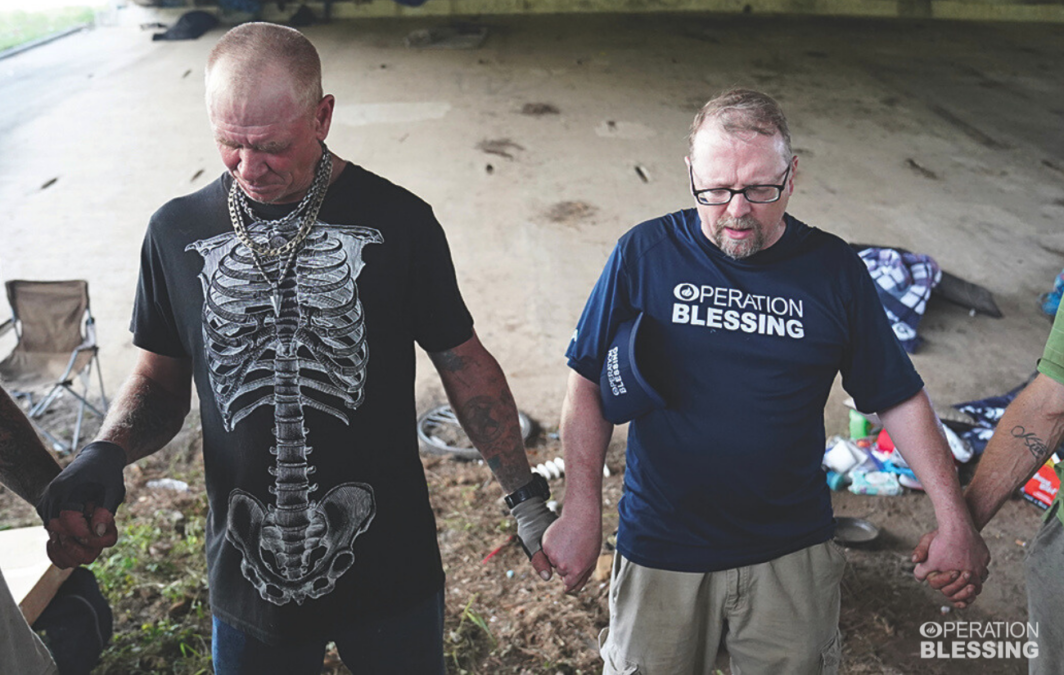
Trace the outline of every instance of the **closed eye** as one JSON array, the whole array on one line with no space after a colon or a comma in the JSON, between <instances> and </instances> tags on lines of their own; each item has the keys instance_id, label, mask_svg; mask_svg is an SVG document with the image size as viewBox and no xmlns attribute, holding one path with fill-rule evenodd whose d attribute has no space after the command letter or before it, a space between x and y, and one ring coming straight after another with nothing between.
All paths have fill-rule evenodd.
<instances>
[{"instance_id":1,"label":"closed eye","mask_svg":"<svg viewBox=\"0 0 1064 675\"><path fill-rule=\"evenodd\" d=\"M229 149L236 150L241 150L246 148L254 151L269 154L279 154L283 152L287 149L287 145L272 143L261 145L250 145L246 146L240 143L226 139L219 138L215 141L220 145Z\"/></svg>"}]
</instances>

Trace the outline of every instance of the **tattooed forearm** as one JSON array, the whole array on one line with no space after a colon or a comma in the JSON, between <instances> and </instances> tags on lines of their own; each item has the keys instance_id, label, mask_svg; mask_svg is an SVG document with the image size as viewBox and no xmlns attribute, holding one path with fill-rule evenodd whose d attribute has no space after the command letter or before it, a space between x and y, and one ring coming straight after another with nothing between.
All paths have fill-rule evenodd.
<instances>
[{"instance_id":1,"label":"tattooed forearm","mask_svg":"<svg viewBox=\"0 0 1064 675\"><path fill-rule=\"evenodd\" d=\"M126 451L128 460L132 462L164 447L180 430L189 407L187 401L181 401L147 377L133 375L126 383L113 403L97 438L119 444Z\"/></svg>"},{"instance_id":2,"label":"tattooed forearm","mask_svg":"<svg viewBox=\"0 0 1064 675\"><path fill-rule=\"evenodd\" d=\"M438 371L454 373L461 371L467 364L465 358L455 353L454 349L429 354L431 360Z\"/></svg>"},{"instance_id":3,"label":"tattooed forearm","mask_svg":"<svg viewBox=\"0 0 1064 675\"><path fill-rule=\"evenodd\" d=\"M453 349L429 354L440 375L452 407L467 434L506 492L511 492L531 481L531 473L526 455L515 403L503 373L497 362L475 338Z\"/></svg>"},{"instance_id":4,"label":"tattooed forearm","mask_svg":"<svg viewBox=\"0 0 1064 675\"><path fill-rule=\"evenodd\" d=\"M31 425L15 402L10 399L6 393L0 390L0 482L27 501L34 504L38 501L44 489L60 471L59 466L41 443Z\"/></svg>"},{"instance_id":5,"label":"tattooed forearm","mask_svg":"<svg viewBox=\"0 0 1064 675\"><path fill-rule=\"evenodd\" d=\"M1018 425L1011 430L1012 436L1024 442L1027 449L1038 461L1043 461L1048 457L1050 450L1045 441L1039 438L1032 432L1028 432L1024 426Z\"/></svg>"},{"instance_id":6,"label":"tattooed forearm","mask_svg":"<svg viewBox=\"0 0 1064 675\"><path fill-rule=\"evenodd\" d=\"M504 488L511 490L516 489L529 480L529 470L517 415L516 406L508 388L504 386L496 396L484 395L467 400L460 408L458 416L466 432Z\"/></svg>"}]
</instances>

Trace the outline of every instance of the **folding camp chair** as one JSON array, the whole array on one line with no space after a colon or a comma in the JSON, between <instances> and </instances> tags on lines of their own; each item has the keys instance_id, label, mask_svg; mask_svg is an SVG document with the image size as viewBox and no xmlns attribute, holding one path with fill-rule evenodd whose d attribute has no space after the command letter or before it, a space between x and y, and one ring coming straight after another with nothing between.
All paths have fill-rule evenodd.
<instances>
[{"instance_id":1,"label":"folding camp chair","mask_svg":"<svg viewBox=\"0 0 1064 675\"><path fill-rule=\"evenodd\" d=\"M27 400L29 404L27 415L37 428L52 444L57 451L66 453L77 449L86 409L103 418L107 403L99 362L94 320L90 312L87 281L81 280L59 281L33 281L13 280L5 283L13 317L0 325L0 337L14 328L18 341L11 354L0 363L0 378L14 396ZM65 392L77 399L77 416L72 440L69 444L57 437L58 430L50 431L43 426L43 416ZM99 385L99 400L95 404L89 397L94 365ZM81 392L74 391L75 377L81 381ZM39 399L35 392L45 392Z\"/></svg>"}]
</instances>

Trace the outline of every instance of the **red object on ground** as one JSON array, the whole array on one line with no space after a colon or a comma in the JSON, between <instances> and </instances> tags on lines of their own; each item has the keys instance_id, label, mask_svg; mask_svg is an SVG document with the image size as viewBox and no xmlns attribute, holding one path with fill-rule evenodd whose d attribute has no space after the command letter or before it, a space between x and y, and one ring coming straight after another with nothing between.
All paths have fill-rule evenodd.
<instances>
[{"instance_id":1,"label":"red object on ground","mask_svg":"<svg viewBox=\"0 0 1064 675\"><path fill-rule=\"evenodd\" d=\"M1054 469L1054 461L1050 460L1038 470L1022 489L1022 493L1025 498L1043 509L1047 509L1055 498L1060 486L1060 481Z\"/></svg>"},{"instance_id":2,"label":"red object on ground","mask_svg":"<svg viewBox=\"0 0 1064 675\"><path fill-rule=\"evenodd\" d=\"M876 443L881 453L890 453L894 451L895 446L886 429L880 431L877 437Z\"/></svg>"},{"instance_id":3,"label":"red object on ground","mask_svg":"<svg viewBox=\"0 0 1064 675\"><path fill-rule=\"evenodd\" d=\"M516 535L510 535L504 542L492 551L484 558L481 560L482 564L487 563L490 559L496 555L504 548L509 544L514 541Z\"/></svg>"}]
</instances>

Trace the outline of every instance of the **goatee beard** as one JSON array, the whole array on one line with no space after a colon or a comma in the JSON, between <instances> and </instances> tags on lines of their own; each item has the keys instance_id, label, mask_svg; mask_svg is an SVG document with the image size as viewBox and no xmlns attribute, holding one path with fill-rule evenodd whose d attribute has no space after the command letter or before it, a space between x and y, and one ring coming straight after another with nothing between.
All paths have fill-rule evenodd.
<instances>
[{"instance_id":1,"label":"goatee beard","mask_svg":"<svg viewBox=\"0 0 1064 675\"><path fill-rule=\"evenodd\" d=\"M713 233L712 241L726 255L735 260L741 260L751 256L761 250L764 245L764 233L760 222L750 214L739 218L724 216L717 220ZM751 236L741 240L733 240L725 234L725 228L737 230L750 230Z\"/></svg>"}]
</instances>

